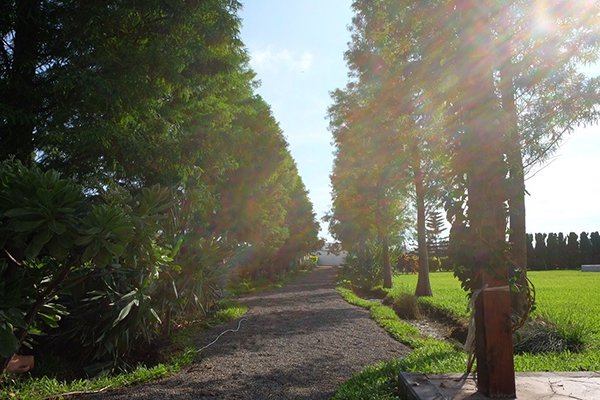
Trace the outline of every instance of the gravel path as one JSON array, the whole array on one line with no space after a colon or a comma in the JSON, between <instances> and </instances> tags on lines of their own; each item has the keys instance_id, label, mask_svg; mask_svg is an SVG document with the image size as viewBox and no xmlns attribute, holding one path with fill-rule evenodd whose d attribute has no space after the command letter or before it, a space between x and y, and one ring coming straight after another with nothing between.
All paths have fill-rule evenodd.
<instances>
[{"instance_id":1,"label":"gravel path","mask_svg":"<svg viewBox=\"0 0 600 400\"><path fill-rule=\"evenodd\" d=\"M329 399L337 386L368 365L406 354L408 349L390 337L370 319L368 312L345 302L334 289L335 267L318 267L316 271L303 276L282 288L245 297L240 300L250 308L239 332L226 334L215 344L203 352L202 360L176 375L151 383L86 397L86 399L291 399ZM209 343L223 330L237 327L236 321L203 333L198 342L199 347Z\"/></svg>"}]
</instances>

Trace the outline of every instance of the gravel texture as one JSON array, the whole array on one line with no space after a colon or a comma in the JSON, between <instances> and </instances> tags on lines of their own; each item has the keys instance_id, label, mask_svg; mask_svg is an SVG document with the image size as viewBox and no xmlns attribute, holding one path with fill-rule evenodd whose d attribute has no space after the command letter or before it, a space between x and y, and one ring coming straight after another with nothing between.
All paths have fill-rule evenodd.
<instances>
[{"instance_id":1,"label":"gravel texture","mask_svg":"<svg viewBox=\"0 0 600 400\"><path fill-rule=\"evenodd\" d=\"M243 297L239 301L248 305L249 310L239 332L225 334L213 345L204 351L198 361L182 372L154 383L139 385L86 397L86 399L278 399L328 399L333 395L336 387L366 366L406 354L409 349L394 340L370 318L367 311L346 303L334 289L336 267L324 266L299 278L282 288ZM225 329L238 327L236 321L202 333L198 340L199 348L210 342Z\"/></svg>"}]
</instances>

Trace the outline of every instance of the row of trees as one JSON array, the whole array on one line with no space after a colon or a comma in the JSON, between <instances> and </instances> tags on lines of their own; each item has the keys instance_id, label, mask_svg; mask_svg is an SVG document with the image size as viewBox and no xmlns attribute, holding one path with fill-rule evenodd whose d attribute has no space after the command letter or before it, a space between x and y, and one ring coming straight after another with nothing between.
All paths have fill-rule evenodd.
<instances>
[{"instance_id":1,"label":"row of trees","mask_svg":"<svg viewBox=\"0 0 600 400\"><path fill-rule=\"evenodd\" d=\"M75 355L89 373L123 366L122 360L136 347L170 331L174 324L209 311L216 304L228 277L271 277L296 266L305 254L320 247L317 224L307 193L280 129L265 101L253 92L257 84L239 35L238 2L229 0L144 2L124 0L97 2L38 0L13 0L0 5L0 157L0 263L0 357L4 368L13 352L42 340L45 348Z\"/></svg>"},{"instance_id":2,"label":"row of trees","mask_svg":"<svg viewBox=\"0 0 600 400\"><path fill-rule=\"evenodd\" d=\"M443 206L450 225L448 252L457 264L469 267L460 276L466 288L473 289L474 282L470 267L500 269L510 264L514 270L524 272L527 265L527 246L525 229L524 178L529 168L540 163L557 148L563 136L579 125L597 121L600 80L582 75L579 67L596 61L600 44L597 17L600 5L589 1L576 9L565 1L540 4L526 1L373 1L355 0L351 42L346 57L350 71L347 87L332 92L333 104L330 108L330 125L336 148L332 181L333 207L329 218L330 232L354 254L356 266L371 262L372 255L379 254L384 286L391 286L389 247L402 247L408 229L416 226L420 267L416 295L432 295L428 274L426 214ZM510 250L509 257L505 257L506 236ZM523 272L519 283L526 285Z\"/></svg>"},{"instance_id":3,"label":"row of trees","mask_svg":"<svg viewBox=\"0 0 600 400\"><path fill-rule=\"evenodd\" d=\"M567 235L560 233L539 233L527 235L527 246L528 268L535 270L539 270L563 268L579 269L581 265L590 264L600 264L600 235L597 231L589 234L586 232L582 232L578 235L572 232Z\"/></svg>"}]
</instances>

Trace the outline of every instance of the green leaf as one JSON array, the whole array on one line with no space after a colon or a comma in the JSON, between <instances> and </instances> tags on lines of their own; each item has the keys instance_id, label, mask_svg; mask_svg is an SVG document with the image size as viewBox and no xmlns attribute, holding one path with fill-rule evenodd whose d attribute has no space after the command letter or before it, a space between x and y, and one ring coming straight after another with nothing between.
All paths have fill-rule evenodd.
<instances>
[{"instance_id":1,"label":"green leaf","mask_svg":"<svg viewBox=\"0 0 600 400\"><path fill-rule=\"evenodd\" d=\"M124 245L117 243L113 243L106 241L105 240L104 245L105 249L109 251L112 255L119 257L123 254L126 248Z\"/></svg>"},{"instance_id":2,"label":"green leaf","mask_svg":"<svg viewBox=\"0 0 600 400\"><path fill-rule=\"evenodd\" d=\"M37 257L41 250L44 244L40 242L37 242L33 240L27 247L25 251L25 254L26 258L31 259Z\"/></svg>"},{"instance_id":3,"label":"green leaf","mask_svg":"<svg viewBox=\"0 0 600 400\"><path fill-rule=\"evenodd\" d=\"M19 347L19 343L13 332L12 325L4 323L0 325L0 356L4 357L8 357L15 353Z\"/></svg>"},{"instance_id":4,"label":"green leaf","mask_svg":"<svg viewBox=\"0 0 600 400\"><path fill-rule=\"evenodd\" d=\"M133 305L137 306L140 302L136 299L134 299L128 303L120 312L116 320L113 322L112 327L114 327L125 318L127 317L127 316L130 312Z\"/></svg>"},{"instance_id":5,"label":"green leaf","mask_svg":"<svg viewBox=\"0 0 600 400\"><path fill-rule=\"evenodd\" d=\"M12 229L17 233L30 232L35 230L46 221L43 220L39 220L37 221L20 221L13 223Z\"/></svg>"},{"instance_id":6,"label":"green leaf","mask_svg":"<svg viewBox=\"0 0 600 400\"><path fill-rule=\"evenodd\" d=\"M59 235L64 233L66 231L66 227L64 224L56 222L57 221L51 220L48 224L49 229L53 232Z\"/></svg>"},{"instance_id":7,"label":"green leaf","mask_svg":"<svg viewBox=\"0 0 600 400\"><path fill-rule=\"evenodd\" d=\"M111 259L111 256L106 250L102 249L97 252L93 259L97 267L101 267L105 266L110 263Z\"/></svg>"},{"instance_id":8,"label":"green leaf","mask_svg":"<svg viewBox=\"0 0 600 400\"><path fill-rule=\"evenodd\" d=\"M17 218L25 216L39 215L40 214L39 210L32 208L14 208L5 212L4 215L6 217L13 218Z\"/></svg>"},{"instance_id":9,"label":"green leaf","mask_svg":"<svg viewBox=\"0 0 600 400\"><path fill-rule=\"evenodd\" d=\"M85 262L92 260L98 253L100 249L100 246L98 242L94 242L85 248L85 249L82 256L82 261Z\"/></svg>"},{"instance_id":10,"label":"green leaf","mask_svg":"<svg viewBox=\"0 0 600 400\"><path fill-rule=\"evenodd\" d=\"M49 252L51 256L59 260L63 260L66 259L69 253L69 246L73 243L69 243L67 238L63 236L55 236L48 242L47 247Z\"/></svg>"},{"instance_id":11,"label":"green leaf","mask_svg":"<svg viewBox=\"0 0 600 400\"><path fill-rule=\"evenodd\" d=\"M152 314L161 325L162 323L162 322L160 318L156 312L153 308L150 308L150 311Z\"/></svg>"}]
</instances>

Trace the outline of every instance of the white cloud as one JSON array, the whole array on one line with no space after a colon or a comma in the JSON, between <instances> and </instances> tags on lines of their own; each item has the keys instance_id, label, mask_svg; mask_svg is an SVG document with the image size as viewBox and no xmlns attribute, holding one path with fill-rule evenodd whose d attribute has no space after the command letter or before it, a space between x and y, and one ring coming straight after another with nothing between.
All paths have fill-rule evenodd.
<instances>
[{"instance_id":1,"label":"white cloud","mask_svg":"<svg viewBox=\"0 0 600 400\"><path fill-rule=\"evenodd\" d=\"M291 72L304 72L309 70L313 66L314 57L312 53L308 51L298 52L290 50L286 48L280 49L276 49L271 46L267 46L266 48L250 51L251 58L250 63L251 67L256 70L277 70L284 69Z\"/></svg>"}]
</instances>

